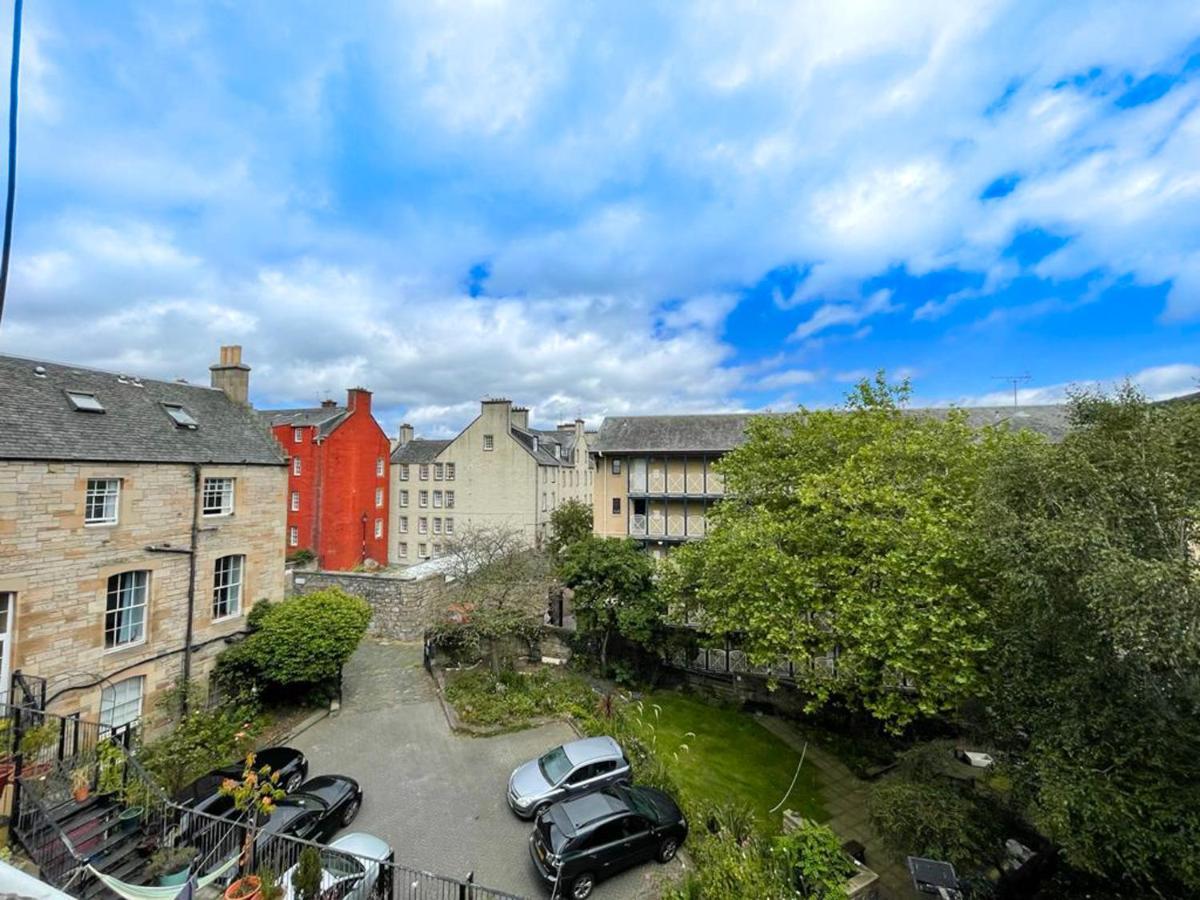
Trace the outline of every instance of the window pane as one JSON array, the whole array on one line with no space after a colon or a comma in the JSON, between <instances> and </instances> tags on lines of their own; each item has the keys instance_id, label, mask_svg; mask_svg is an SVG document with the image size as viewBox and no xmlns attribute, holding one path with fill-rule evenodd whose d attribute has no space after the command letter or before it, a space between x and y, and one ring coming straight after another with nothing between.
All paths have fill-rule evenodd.
<instances>
[{"instance_id":1,"label":"window pane","mask_svg":"<svg viewBox=\"0 0 1200 900\"><path fill-rule=\"evenodd\" d=\"M240 611L244 563L244 556L236 555L217 558L214 569L213 618L217 619L237 615Z\"/></svg>"},{"instance_id":2,"label":"window pane","mask_svg":"<svg viewBox=\"0 0 1200 900\"><path fill-rule=\"evenodd\" d=\"M102 688L101 709L101 724L109 728L115 728L138 720L141 714L144 685L144 676L136 676Z\"/></svg>"},{"instance_id":3,"label":"window pane","mask_svg":"<svg viewBox=\"0 0 1200 900\"><path fill-rule=\"evenodd\" d=\"M234 478L206 478L203 483L202 498L202 513L207 516L232 514L234 501Z\"/></svg>"},{"instance_id":4,"label":"window pane","mask_svg":"<svg viewBox=\"0 0 1200 900\"><path fill-rule=\"evenodd\" d=\"M148 579L149 573L145 571L132 571L111 576L108 581L105 626L105 649L136 643L143 641Z\"/></svg>"},{"instance_id":5,"label":"window pane","mask_svg":"<svg viewBox=\"0 0 1200 900\"><path fill-rule=\"evenodd\" d=\"M115 524L118 518L120 479L89 479L85 497L85 524Z\"/></svg>"}]
</instances>

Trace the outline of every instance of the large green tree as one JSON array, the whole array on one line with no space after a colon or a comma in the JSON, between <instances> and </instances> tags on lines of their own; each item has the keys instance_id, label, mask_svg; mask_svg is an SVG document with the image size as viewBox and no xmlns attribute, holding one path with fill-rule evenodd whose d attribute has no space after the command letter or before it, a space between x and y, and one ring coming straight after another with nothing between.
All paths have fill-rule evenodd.
<instances>
[{"instance_id":1,"label":"large green tree","mask_svg":"<svg viewBox=\"0 0 1200 900\"><path fill-rule=\"evenodd\" d=\"M591 506L583 501L572 499L561 504L551 513L550 522L551 527L547 545L547 549L551 556L558 560L567 547L593 534L593 515Z\"/></svg>"},{"instance_id":2,"label":"large green tree","mask_svg":"<svg viewBox=\"0 0 1200 900\"><path fill-rule=\"evenodd\" d=\"M654 579L654 560L632 540L589 536L566 547L559 568L559 576L574 592L573 607L579 629L598 636L601 671L607 671L607 649L612 636L618 633L634 641L649 644L663 622L663 609Z\"/></svg>"},{"instance_id":3,"label":"large green tree","mask_svg":"<svg viewBox=\"0 0 1200 900\"><path fill-rule=\"evenodd\" d=\"M858 385L842 409L757 417L750 422L745 443L720 461L728 496L712 514L708 538L676 553L664 582L674 604L689 603L713 632L739 632L752 663L766 665L790 658L815 707L835 695L851 698L893 728L952 707L975 690L980 658L987 649L984 602L973 574L972 504L985 448L959 411L936 416L907 413L908 385L889 385L881 375ZM807 661L837 653L836 675Z\"/></svg>"},{"instance_id":4,"label":"large green tree","mask_svg":"<svg viewBox=\"0 0 1200 900\"><path fill-rule=\"evenodd\" d=\"M1081 394L1071 401L1072 430L1056 447L1027 439L993 459L981 491L977 524L992 603L994 649L988 658L989 702L998 739L1014 749L1021 764L1015 769L1038 823L1064 848L1071 863L1125 885L1130 896L1175 895L1177 884L1200 893L1200 635L1200 586L1197 582L1195 518L1200 509L1200 407L1193 404L1151 404L1129 386L1112 395Z\"/></svg>"}]
</instances>

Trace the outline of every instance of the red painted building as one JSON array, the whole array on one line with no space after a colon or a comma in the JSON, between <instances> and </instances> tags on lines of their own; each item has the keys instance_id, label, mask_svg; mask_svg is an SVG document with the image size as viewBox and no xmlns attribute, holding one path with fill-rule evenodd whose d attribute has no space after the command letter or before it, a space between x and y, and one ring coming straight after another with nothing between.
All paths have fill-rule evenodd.
<instances>
[{"instance_id":1,"label":"red painted building","mask_svg":"<svg viewBox=\"0 0 1200 900\"><path fill-rule=\"evenodd\" d=\"M387 565L390 444L387 436L371 414L371 392L361 388L351 388L344 408L329 400L316 408L261 411L289 459L288 511L286 540L288 554L310 549L323 569L349 570L371 559L380 565Z\"/></svg>"}]
</instances>

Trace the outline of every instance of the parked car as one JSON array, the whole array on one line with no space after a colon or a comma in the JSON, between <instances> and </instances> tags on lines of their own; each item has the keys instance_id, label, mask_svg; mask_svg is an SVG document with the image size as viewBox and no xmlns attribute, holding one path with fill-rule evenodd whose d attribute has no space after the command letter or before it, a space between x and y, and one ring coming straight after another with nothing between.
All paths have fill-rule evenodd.
<instances>
[{"instance_id":1,"label":"parked car","mask_svg":"<svg viewBox=\"0 0 1200 900\"><path fill-rule=\"evenodd\" d=\"M621 748L612 737L603 736L583 739L556 747L539 758L519 766L509 777L507 796L510 807L521 818L532 818L555 802L617 784L631 782L631 770Z\"/></svg>"},{"instance_id":2,"label":"parked car","mask_svg":"<svg viewBox=\"0 0 1200 900\"><path fill-rule=\"evenodd\" d=\"M275 835L289 835L320 843L328 841L338 830L351 824L361 808L363 794L358 782L348 776L338 775L323 775L304 782L297 791L280 800L271 814L259 827L258 845L265 846Z\"/></svg>"},{"instance_id":3,"label":"parked car","mask_svg":"<svg viewBox=\"0 0 1200 900\"><path fill-rule=\"evenodd\" d=\"M654 859L664 864L673 859L688 833L688 824L678 805L664 792L650 787L619 785L554 804L539 816L529 840L530 855L542 879L549 885L556 886L559 896L582 900L590 896L596 883L627 868Z\"/></svg>"},{"instance_id":4,"label":"parked car","mask_svg":"<svg viewBox=\"0 0 1200 900\"><path fill-rule=\"evenodd\" d=\"M383 864L394 861L394 850L379 838L365 833L353 832L339 837L321 851L321 896L347 900L368 900L375 896L385 896L380 876L388 877ZM284 900L295 900L296 893L292 883L298 864L285 872L280 881Z\"/></svg>"},{"instance_id":5,"label":"parked car","mask_svg":"<svg viewBox=\"0 0 1200 900\"><path fill-rule=\"evenodd\" d=\"M233 799L220 793L220 786L227 779L240 780L244 769L244 761L239 763L213 770L197 779L177 794L174 801L187 808L215 816L224 816L233 809ZM287 747L270 747L256 752L255 767L269 766L273 772L280 772L279 784L286 792L291 793L301 786L308 773L308 763L302 751Z\"/></svg>"}]
</instances>

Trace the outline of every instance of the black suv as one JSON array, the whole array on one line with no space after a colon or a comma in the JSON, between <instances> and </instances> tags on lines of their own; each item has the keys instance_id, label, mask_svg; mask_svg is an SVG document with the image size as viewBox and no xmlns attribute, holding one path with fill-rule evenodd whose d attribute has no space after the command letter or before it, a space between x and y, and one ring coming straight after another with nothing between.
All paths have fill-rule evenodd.
<instances>
[{"instance_id":1,"label":"black suv","mask_svg":"<svg viewBox=\"0 0 1200 900\"><path fill-rule=\"evenodd\" d=\"M590 895L596 882L634 865L653 859L665 864L672 859L688 833L687 822L677 804L664 792L652 788L636 786L614 786L600 791L554 804L538 818L530 840L530 854L542 878L549 884L557 887L559 895L582 900Z\"/></svg>"}]
</instances>

